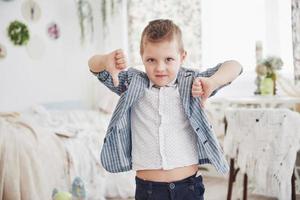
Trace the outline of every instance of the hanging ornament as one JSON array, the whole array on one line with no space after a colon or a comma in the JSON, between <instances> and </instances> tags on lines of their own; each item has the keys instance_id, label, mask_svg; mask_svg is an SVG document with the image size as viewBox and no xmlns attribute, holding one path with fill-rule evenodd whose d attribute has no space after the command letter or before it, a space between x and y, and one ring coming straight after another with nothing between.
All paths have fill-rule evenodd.
<instances>
[{"instance_id":1,"label":"hanging ornament","mask_svg":"<svg viewBox=\"0 0 300 200\"><path fill-rule=\"evenodd\" d=\"M28 0L24 1L21 7L21 11L23 16L26 20L31 22L35 22L39 20L41 16L41 11L40 7L35 1L31 0Z\"/></svg>"},{"instance_id":2,"label":"hanging ornament","mask_svg":"<svg viewBox=\"0 0 300 200\"><path fill-rule=\"evenodd\" d=\"M6 49L4 45L0 44L0 59L4 59L6 57L7 53Z\"/></svg>"},{"instance_id":3,"label":"hanging ornament","mask_svg":"<svg viewBox=\"0 0 300 200\"><path fill-rule=\"evenodd\" d=\"M45 50L45 46L44 42L41 38L36 35L34 35L31 39L26 46L27 51L29 55L32 59L40 59L44 54Z\"/></svg>"},{"instance_id":4,"label":"hanging ornament","mask_svg":"<svg viewBox=\"0 0 300 200\"><path fill-rule=\"evenodd\" d=\"M103 26L107 26L107 25L109 18L113 17L116 13L118 9L119 9L122 2L121 0L101 0L101 8L102 20Z\"/></svg>"},{"instance_id":5,"label":"hanging ornament","mask_svg":"<svg viewBox=\"0 0 300 200\"><path fill-rule=\"evenodd\" d=\"M55 40L59 38L60 36L60 30L57 24L53 22L54 23L50 23L47 28L47 33L50 38Z\"/></svg>"},{"instance_id":6,"label":"hanging ornament","mask_svg":"<svg viewBox=\"0 0 300 200\"><path fill-rule=\"evenodd\" d=\"M93 20L93 16L91 4L88 1L84 0L78 0L77 3L77 9L79 20L80 29L81 33L81 41L82 45L84 43L86 39L86 35L88 35L91 42L93 39L94 29Z\"/></svg>"},{"instance_id":7,"label":"hanging ornament","mask_svg":"<svg viewBox=\"0 0 300 200\"><path fill-rule=\"evenodd\" d=\"M27 26L23 23L19 21L16 20L16 21L11 22L7 30L8 31L8 35L10 39L13 43L13 44L21 46L22 45L24 45L29 41L30 37L29 32Z\"/></svg>"}]
</instances>

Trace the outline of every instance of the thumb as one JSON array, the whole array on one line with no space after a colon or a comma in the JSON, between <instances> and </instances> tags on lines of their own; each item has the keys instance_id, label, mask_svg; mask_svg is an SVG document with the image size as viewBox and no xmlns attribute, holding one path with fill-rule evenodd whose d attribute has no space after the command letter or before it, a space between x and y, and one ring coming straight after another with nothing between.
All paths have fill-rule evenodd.
<instances>
[{"instance_id":1,"label":"thumb","mask_svg":"<svg viewBox=\"0 0 300 200\"><path fill-rule=\"evenodd\" d=\"M112 78L114 86L117 87L119 84L119 80L118 76L119 72L116 72L112 74Z\"/></svg>"},{"instance_id":2,"label":"thumb","mask_svg":"<svg viewBox=\"0 0 300 200\"><path fill-rule=\"evenodd\" d=\"M201 96L200 103L200 105L203 109L205 106L206 100L208 99L208 95L207 92L203 92L205 93Z\"/></svg>"},{"instance_id":3,"label":"thumb","mask_svg":"<svg viewBox=\"0 0 300 200\"><path fill-rule=\"evenodd\" d=\"M206 104L207 97L203 97L205 96L201 97L200 101L200 105L203 109L205 106L205 102Z\"/></svg>"},{"instance_id":4,"label":"thumb","mask_svg":"<svg viewBox=\"0 0 300 200\"><path fill-rule=\"evenodd\" d=\"M200 86L201 82L201 79L198 77L194 79L194 85L196 86Z\"/></svg>"}]
</instances>

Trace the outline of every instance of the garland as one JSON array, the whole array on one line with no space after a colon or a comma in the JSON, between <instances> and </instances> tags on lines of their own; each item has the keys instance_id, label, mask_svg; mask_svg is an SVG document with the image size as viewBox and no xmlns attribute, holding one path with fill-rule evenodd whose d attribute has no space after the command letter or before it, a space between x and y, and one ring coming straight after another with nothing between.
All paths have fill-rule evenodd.
<instances>
[{"instance_id":1,"label":"garland","mask_svg":"<svg viewBox=\"0 0 300 200\"><path fill-rule=\"evenodd\" d=\"M19 45L19 46L27 44L30 38L29 32L27 26L23 23L19 21L15 20L16 21L11 22L7 30L8 34L8 35L11 40L15 45Z\"/></svg>"},{"instance_id":2,"label":"garland","mask_svg":"<svg viewBox=\"0 0 300 200\"><path fill-rule=\"evenodd\" d=\"M79 20L81 36L81 41L82 45L85 39L86 31L85 29L87 25L88 26L89 26L91 34L91 40L93 39L94 29L93 19L92 8L90 4L87 0L78 0L77 4L77 8Z\"/></svg>"},{"instance_id":3,"label":"garland","mask_svg":"<svg viewBox=\"0 0 300 200\"><path fill-rule=\"evenodd\" d=\"M102 22L104 29L106 28L108 23L109 17L110 17L114 16L122 3L122 0L101 0L101 6Z\"/></svg>"}]
</instances>

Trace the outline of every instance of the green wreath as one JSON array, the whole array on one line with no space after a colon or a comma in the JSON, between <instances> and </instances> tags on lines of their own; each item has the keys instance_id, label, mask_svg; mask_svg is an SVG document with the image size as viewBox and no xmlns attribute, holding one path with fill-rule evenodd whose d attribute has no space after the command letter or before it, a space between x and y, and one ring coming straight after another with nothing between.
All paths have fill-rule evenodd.
<instances>
[{"instance_id":1,"label":"green wreath","mask_svg":"<svg viewBox=\"0 0 300 200\"><path fill-rule=\"evenodd\" d=\"M30 37L29 32L27 26L23 23L19 21L16 20L16 21L11 22L7 30L8 31L8 35L12 42L16 45L24 45L28 42Z\"/></svg>"}]
</instances>

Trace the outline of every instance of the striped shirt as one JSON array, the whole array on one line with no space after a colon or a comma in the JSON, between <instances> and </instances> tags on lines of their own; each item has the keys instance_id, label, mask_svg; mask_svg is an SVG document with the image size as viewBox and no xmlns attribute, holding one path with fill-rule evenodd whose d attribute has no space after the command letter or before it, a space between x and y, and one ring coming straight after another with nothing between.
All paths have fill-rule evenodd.
<instances>
[{"instance_id":1,"label":"striped shirt","mask_svg":"<svg viewBox=\"0 0 300 200\"><path fill-rule=\"evenodd\" d=\"M113 83L111 75L105 70L95 74L99 80L111 90L121 96L114 111L110 122L107 131L101 151L101 163L106 170L113 173L122 172L132 170L132 158L131 121L131 108L144 94L145 88L149 87L149 80L146 73L132 68L130 68L126 71L122 71L119 75L119 84L116 88ZM223 154L223 152L210 125L204 112L200 106L200 99L191 97L191 90L193 81L195 77L210 77L218 70L221 64L218 65L203 72L199 72L195 70L191 70L181 67L177 76L178 89L182 102L184 113L189 120L191 126L197 137L198 155L199 160L198 164L210 163L215 167L217 171L223 174L227 173L229 169L228 164ZM212 93L214 95L219 88Z\"/></svg>"}]
</instances>

